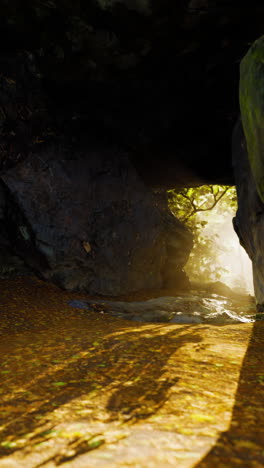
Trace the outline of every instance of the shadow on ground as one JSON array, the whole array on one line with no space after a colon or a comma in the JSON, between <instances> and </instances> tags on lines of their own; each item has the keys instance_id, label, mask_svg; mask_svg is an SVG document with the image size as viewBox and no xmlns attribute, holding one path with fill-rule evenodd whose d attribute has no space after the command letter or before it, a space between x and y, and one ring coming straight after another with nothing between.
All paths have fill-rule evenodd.
<instances>
[{"instance_id":1,"label":"shadow on ground","mask_svg":"<svg viewBox=\"0 0 264 468\"><path fill-rule=\"evenodd\" d=\"M229 390L228 372L232 372L233 363L229 363L229 353L222 363L213 351L203 354L202 347L208 345L208 335L214 345L214 340L228 345L237 342L236 334L243 343L250 333L248 324L233 326L225 331L225 327L213 327L190 325L145 324L126 321L104 314L74 309L67 305L69 300L76 296L71 293L66 293L40 281L24 279L4 282L1 295L0 352L0 428L1 432L0 457L21 451L28 456L54 432L64 425L84 422L89 431L98 432L98 428L117 423L122 427L152 418L163 406L167 415L172 409L177 419L194 399L196 405L205 402L204 389L214 393L215 386L217 399L213 398L209 409L205 406L190 408L182 424L194 413L212 412L223 399L220 389L228 383L223 393ZM263 346L264 322L256 322L242 368L230 430L222 434L215 446L196 468L212 467L225 468L237 466L259 467L264 466L264 353ZM45 460L33 466L44 466L50 459L58 465L99 445L103 439L92 439L90 446L82 435L75 435L75 428L66 441L72 455L63 456L59 441L48 454L44 445L42 451ZM199 376L199 387L193 385ZM178 426L172 429L178 434ZM177 404L172 408L173 398ZM169 401L169 408L164 406Z\"/></svg>"},{"instance_id":2,"label":"shadow on ground","mask_svg":"<svg viewBox=\"0 0 264 468\"><path fill-rule=\"evenodd\" d=\"M26 446L28 452L34 446L43 441L43 437L62 421L69 419L92 421L97 418L105 422L118 421L132 423L149 417L157 412L167 400L170 389L181 375L171 378L166 371L166 365L171 356L187 343L199 343L201 338L194 325L187 325L176 329L158 324L137 324L107 316L73 310L66 305L62 309L60 297L61 292L54 289L45 297L45 289L38 294L37 287L32 291L32 284L24 292L24 297L28 297L26 302L17 302L12 320L12 309L9 309L8 318L11 326L13 320L20 320L21 330L9 335L7 326L0 342L0 355L5 357L1 364L1 394L0 417L1 435L0 456L6 456ZM32 312L35 294L38 310ZM23 328L28 316L30 327ZM60 409L68 407L66 413L60 414ZM83 405L79 402L84 399Z\"/></svg>"},{"instance_id":3,"label":"shadow on ground","mask_svg":"<svg viewBox=\"0 0 264 468\"><path fill-rule=\"evenodd\" d=\"M244 358L239 381L229 430L223 433L213 448L202 461L196 465L196 468L206 468L219 467L223 468L244 467L264 467L264 321L257 321L254 325L248 348Z\"/></svg>"}]
</instances>

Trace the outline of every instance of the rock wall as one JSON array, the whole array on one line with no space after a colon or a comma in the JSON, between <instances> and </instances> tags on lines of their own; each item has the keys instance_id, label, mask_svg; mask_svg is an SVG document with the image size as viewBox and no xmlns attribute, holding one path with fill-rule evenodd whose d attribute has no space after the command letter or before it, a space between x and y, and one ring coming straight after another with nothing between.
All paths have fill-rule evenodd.
<instances>
[{"instance_id":1,"label":"rock wall","mask_svg":"<svg viewBox=\"0 0 264 468\"><path fill-rule=\"evenodd\" d=\"M240 240L241 245L244 247L252 262L255 294L256 300L260 309L264 302L264 205L258 194L256 183L250 166L246 141L241 121L239 121L234 129L233 138L233 164L236 182L238 201L238 208L236 216L233 220L234 228Z\"/></svg>"},{"instance_id":2,"label":"rock wall","mask_svg":"<svg viewBox=\"0 0 264 468\"><path fill-rule=\"evenodd\" d=\"M234 132L233 143L233 160L238 196L238 211L234 222L234 226L244 247L252 261L255 292L256 298L259 308L263 308L264 302L264 131L263 127L264 111L264 35L254 42L243 59L240 66L240 82L239 91L241 115L241 122L238 123Z\"/></svg>"}]
</instances>

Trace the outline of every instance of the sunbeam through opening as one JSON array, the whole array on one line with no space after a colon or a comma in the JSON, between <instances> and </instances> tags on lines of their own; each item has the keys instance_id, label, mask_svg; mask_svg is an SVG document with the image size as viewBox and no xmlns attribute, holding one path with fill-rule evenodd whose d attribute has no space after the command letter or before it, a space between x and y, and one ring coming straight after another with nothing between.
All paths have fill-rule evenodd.
<instances>
[{"instance_id":1,"label":"sunbeam through opening","mask_svg":"<svg viewBox=\"0 0 264 468\"><path fill-rule=\"evenodd\" d=\"M251 261L241 245L233 228L232 219L235 215L237 207L236 191L235 187L215 185L203 185L195 188L185 188L180 191L172 190L168 192L169 207L174 215L178 218L192 231L194 238L194 245L188 261L184 268L192 283L204 283L221 281L237 292L254 295Z\"/></svg>"}]
</instances>

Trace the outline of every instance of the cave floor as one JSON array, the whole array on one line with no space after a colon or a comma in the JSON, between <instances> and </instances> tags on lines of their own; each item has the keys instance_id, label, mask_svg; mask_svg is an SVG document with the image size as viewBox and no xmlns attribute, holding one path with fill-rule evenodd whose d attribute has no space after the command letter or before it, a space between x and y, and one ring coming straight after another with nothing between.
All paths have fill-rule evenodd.
<instances>
[{"instance_id":1,"label":"cave floor","mask_svg":"<svg viewBox=\"0 0 264 468\"><path fill-rule=\"evenodd\" d=\"M73 309L66 303L71 299L85 296L62 291L37 279L24 277L0 281L1 288L0 311L1 315L0 366L1 377L0 388L0 468L28 468L65 466L69 468L118 467L151 468L174 467L264 467L264 321L218 326L203 324L154 324L136 323L99 313Z\"/></svg>"}]
</instances>

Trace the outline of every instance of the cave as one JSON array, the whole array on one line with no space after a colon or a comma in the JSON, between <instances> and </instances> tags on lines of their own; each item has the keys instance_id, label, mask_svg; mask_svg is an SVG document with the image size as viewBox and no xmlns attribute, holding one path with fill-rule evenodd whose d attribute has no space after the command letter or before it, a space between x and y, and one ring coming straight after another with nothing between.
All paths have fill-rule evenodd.
<instances>
[{"instance_id":1,"label":"cave","mask_svg":"<svg viewBox=\"0 0 264 468\"><path fill-rule=\"evenodd\" d=\"M21 468L62 465L92 467L154 466L194 468L264 466L263 438L264 360L262 355L264 331L264 245L263 240L264 186L263 147L264 5L258 0L186 0L0 0L0 282L1 286L0 321L0 467ZM189 266L196 241L190 229L170 207L169 194L204 187L236 187L238 205L231 228L253 264L254 296L232 290L215 277L214 285L198 286ZM222 228L221 242L225 242L225 232Z\"/></svg>"},{"instance_id":2,"label":"cave","mask_svg":"<svg viewBox=\"0 0 264 468\"><path fill-rule=\"evenodd\" d=\"M92 1L87 4L83 2L28 1L22 7L14 0L2 5L1 25L1 84L0 105L1 159L1 253L3 274L13 271L31 272L66 289L84 291L88 293L115 296L146 289L187 286L188 280L183 270L192 246L192 237L186 228L171 215L166 204L167 189L206 184L235 184L232 163L232 134L240 114L238 94L239 65L248 48L261 33L264 10L260 2L242 3L239 8L231 1L182 1L173 6L171 2ZM241 209L236 220L236 229L243 244L239 218ZM243 243L252 259L253 254ZM260 292L258 303L263 302Z\"/></svg>"}]
</instances>

